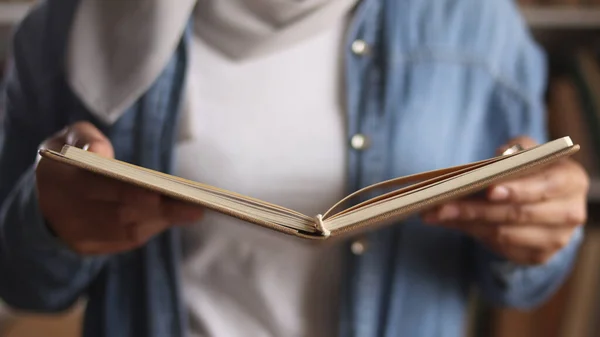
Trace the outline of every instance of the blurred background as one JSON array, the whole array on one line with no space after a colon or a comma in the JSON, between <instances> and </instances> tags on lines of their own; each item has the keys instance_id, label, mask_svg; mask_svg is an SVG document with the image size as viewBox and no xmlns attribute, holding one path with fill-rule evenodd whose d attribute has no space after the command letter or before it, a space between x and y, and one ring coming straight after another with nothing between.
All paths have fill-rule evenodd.
<instances>
[{"instance_id":1,"label":"blurred background","mask_svg":"<svg viewBox=\"0 0 600 337\"><path fill-rule=\"evenodd\" d=\"M600 129L600 0L516 0L534 35L548 53L550 75L547 94L548 131L552 137L570 136L583 147L576 157L586 168L592 177L592 184L589 197L589 222L586 227L587 235L574 270L566 283L549 302L536 310L525 312L489 306L478 298L476 291L473 292L469 314L466 318L466 337L589 337L600 336ZM77 307L61 315L43 316L11 312L0 302L0 337L58 336L63 337L79 336L82 308ZM7 59L9 38L13 28L36 2L32 0L0 0L0 84ZM0 101L0 116L2 106Z\"/></svg>"}]
</instances>

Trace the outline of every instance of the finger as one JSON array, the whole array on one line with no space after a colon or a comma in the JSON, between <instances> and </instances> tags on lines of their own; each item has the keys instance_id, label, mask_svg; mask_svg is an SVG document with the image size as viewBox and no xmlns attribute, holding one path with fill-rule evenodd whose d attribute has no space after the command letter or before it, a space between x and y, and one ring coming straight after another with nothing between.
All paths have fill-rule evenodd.
<instances>
[{"instance_id":1,"label":"finger","mask_svg":"<svg viewBox=\"0 0 600 337\"><path fill-rule=\"evenodd\" d=\"M53 219L53 224L60 224L60 226L52 226L56 233L66 241L75 243L90 242L97 242L107 244L114 244L128 242L129 238L129 234L124 228L138 221L148 221L147 217L151 217L150 212L154 212L152 209L148 210L143 209L133 210L131 206L125 207L119 207L115 204L102 202L90 203L83 200L77 200L71 204L70 212L57 219Z\"/></svg>"},{"instance_id":2,"label":"finger","mask_svg":"<svg viewBox=\"0 0 600 337\"><path fill-rule=\"evenodd\" d=\"M564 200L556 199L541 203L531 203L527 204L513 203L493 203L476 200L465 200L447 204L429 212L424 215L424 220L431 223L452 221L455 222L474 222L501 223L513 225L521 225L535 223L550 226L577 226L585 223L587 219L587 208L584 196Z\"/></svg>"},{"instance_id":3,"label":"finger","mask_svg":"<svg viewBox=\"0 0 600 337\"><path fill-rule=\"evenodd\" d=\"M45 160L41 159L36 170L36 175L39 183L52 186L47 187L54 192L63 191L66 196L78 199L85 199L93 201L123 203L132 205L157 207L160 202L160 196L158 193L140 188L133 185L122 182L67 165L57 162Z\"/></svg>"},{"instance_id":4,"label":"finger","mask_svg":"<svg viewBox=\"0 0 600 337\"><path fill-rule=\"evenodd\" d=\"M76 252L80 254L89 255L91 256L96 255L100 255L120 253L134 249L136 247L128 241L118 242L119 243L109 242L111 243L96 241L88 241L84 242L79 242L70 248Z\"/></svg>"},{"instance_id":5,"label":"finger","mask_svg":"<svg viewBox=\"0 0 600 337\"><path fill-rule=\"evenodd\" d=\"M132 224L128 226L120 228L120 241L108 240L108 241L95 238L90 239L85 241L81 241L73 247L77 252L89 255L107 254L121 252L131 250L139 247L145 244L155 236L166 230L169 226L168 222L161 220L157 220L139 224Z\"/></svg>"},{"instance_id":6,"label":"finger","mask_svg":"<svg viewBox=\"0 0 600 337\"><path fill-rule=\"evenodd\" d=\"M586 194L589 183L589 179L586 173L580 166L569 160L563 160L555 164L547 166L531 174L499 184L490 188L488 192L488 198L492 201L507 201L525 203L539 202L551 199L574 194Z\"/></svg>"},{"instance_id":7,"label":"finger","mask_svg":"<svg viewBox=\"0 0 600 337\"><path fill-rule=\"evenodd\" d=\"M66 127L41 144L40 148L45 149L49 149L55 151L60 151L64 145L69 145L79 147L106 157L113 158L114 156L114 151L110 141L106 136L91 123L83 121L75 123Z\"/></svg>"},{"instance_id":8,"label":"finger","mask_svg":"<svg viewBox=\"0 0 600 337\"><path fill-rule=\"evenodd\" d=\"M93 152L108 158L114 158L114 151L110 141L106 136L91 123L83 121L75 123L64 130L62 139L65 144L85 149L88 151Z\"/></svg>"},{"instance_id":9,"label":"finger","mask_svg":"<svg viewBox=\"0 0 600 337\"><path fill-rule=\"evenodd\" d=\"M91 203L86 200L82 200L73 204L73 212L72 217L74 222L80 223L87 227L96 227L103 228L108 231L113 227L126 225L148 221L158 218L162 218L162 211L160 207L145 207L141 206L98 201Z\"/></svg>"},{"instance_id":10,"label":"finger","mask_svg":"<svg viewBox=\"0 0 600 337\"><path fill-rule=\"evenodd\" d=\"M146 243L150 238L170 227L169 226L168 222L162 219L158 219L142 223L131 224L119 227L110 235L102 237L97 236L91 237L81 240L86 249L89 249L97 251L106 251L118 248L124 248L129 249L138 247Z\"/></svg>"},{"instance_id":11,"label":"finger","mask_svg":"<svg viewBox=\"0 0 600 337\"><path fill-rule=\"evenodd\" d=\"M130 184L87 172L80 173L90 178L81 178L87 180L87 186L79 186L75 188L80 190L79 195L83 195L87 199L93 201L100 201L117 203L140 207L158 207L162 198L159 193L139 187Z\"/></svg>"},{"instance_id":12,"label":"finger","mask_svg":"<svg viewBox=\"0 0 600 337\"><path fill-rule=\"evenodd\" d=\"M151 239L155 236L162 232L166 230L171 226L170 222L163 219L157 219L152 221L146 222L142 224L136 224L129 226L125 228L128 234L128 241L132 246L136 248L145 244Z\"/></svg>"},{"instance_id":13,"label":"finger","mask_svg":"<svg viewBox=\"0 0 600 337\"><path fill-rule=\"evenodd\" d=\"M189 222L196 221L203 216L204 211L202 207L186 202L175 200L171 198L163 198L161 206L163 210L162 212L165 220L172 225Z\"/></svg>"},{"instance_id":14,"label":"finger","mask_svg":"<svg viewBox=\"0 0 600 337\"><path fill-rule=\"evenodd\" d=\"M93 218L89 216L83 217L80 214L63 220L60 227L56 227L59 235L67 241L76 242L91 242L114 243L118 243L127 242L129 238L129 234L125 229L129 224L121 224L114 222L109 222L105 220L108 217L104 216L101 218Z\"/></svg>"},{"instance_id":15,"label":"finger","mask_svg":"<svg viewBox=\"0 0 600 337\"><path fill-rule=\"evenodd\" d=\"M511 147L515 145L519 145L523 147L524 149L528 149L533 147L537 145L537 142L531 138L526 136L520 136L514 138L510 140L505 144L498 148L496 152L497 155L500 155L505 151Z\"/></svg>"},{"instance_id":16,"label":"finger","mask_svg":"<svg viewBox=\"0 0 600 337\"><path fill-rule=\"evenodd\" d=\"M197 220L202 214L202 209L198 207L175 201L163 201L155 206L142 206L126 204L120 204L109 202L95 202L91 203L86 200L77 200L72 203L71 212L69 221L76 223L79 230L84 230L87 228L100 228L105 232L110 232L114 227L158 221L163 221L172 224L180 222L188 222Z\"/></svg>"},{"instance_id":17,"label":"finger","mask_svg":"<svg viewBox=\"0 0 600 337\"><path fill-rule=\"evenodd\" d=\"M552 228L529 225L518 227L507 225L484 224L473 222L464 223L459 223L445 224L444 226L458 230L471 236L492 247L500 248L505 251L513 249L538 250L541 251L556 251L566 246L570 240L573 233L573 228Z\"/></svg>"},{"instance_id":18,"label":"finger","mask_svg":"<svg viewBox=\"0 0 600 337\"><path fill-rule=\"evenodd\" d=\"M71 229L67 235L68 242L73 242L73 250L89 253L105 253L113 251L116 249L129 249L136 248L144 244L152 237L170 227L169 222L162 218L159 218L141 223L135 223L119 226L86 226L86 228L78 230L76 226L70 226Z\"/></svg>"},{"instance_id":19,"label":"finger","mask_svg":"<svg viewBox=\"0 0 600 337\"><path fill-rule=\"evenodd\" d=\"M55 189L66 189L83 198L87 196L89 199L101 201L110 201L143 205L156 205L159 201L157 194L132 185L112 180L93 173L53 161L39 160L36 172L38 180L55 182ZM64 129L43 144L41 148L48 148L59 151L64 144L81 147L107 157L113 157L113 149L110 142L95 126L87 122L78 122Z\"/></svg>"}]
</instances>

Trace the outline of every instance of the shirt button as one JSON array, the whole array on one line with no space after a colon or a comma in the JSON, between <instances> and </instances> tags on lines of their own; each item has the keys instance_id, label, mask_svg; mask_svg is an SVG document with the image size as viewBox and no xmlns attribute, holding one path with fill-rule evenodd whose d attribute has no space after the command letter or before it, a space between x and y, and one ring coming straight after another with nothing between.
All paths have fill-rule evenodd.
<instances>
[{"instance_id":1,"label":"shirt button","mask_svg":"<svg viewBox=\"0 0 600 337\"><path fill-rule=\"evenodd\" d=\"M354 135L353 135L350 141L351 147L356 150L362 150L367 148L368 146L368 140L366 136L362 134L356 134Z\"/></svg>"},{"instance_id":2,"label":"shirt button","mask_svg":"<svg viewBox=\"0 0 600 337\"><path fill-rule=\"evenodd\" d=\"M357 55L364 55L368 53L369 47L367 43L363 40L356 40L352 42L351 47L352 52Z\"/></svg>"},{"instance_id":3,"label":"shirt button","mask_svg":"<svg viewBox=\"0 0 600 337\"><path fill-rule=\"evenodd\" d=\"M353 254L356 255L362 255L366 250L366 242L362 241L363 240L353 241L350 248Z\"/></svg>"}]
</instances>

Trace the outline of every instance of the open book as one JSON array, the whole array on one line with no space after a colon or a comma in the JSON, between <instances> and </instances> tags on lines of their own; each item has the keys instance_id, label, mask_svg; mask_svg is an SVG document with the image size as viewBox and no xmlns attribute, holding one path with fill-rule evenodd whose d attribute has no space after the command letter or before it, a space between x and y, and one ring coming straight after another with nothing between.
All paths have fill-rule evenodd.
<instances>
[{"instance_id":1,"label":"open book","mask_svg":"<svg viewBox=\"0 0 600 337\"><path fill-rule=\"evenodd\" d=\"M579 145L575 145L569 137L563 137L537 146L533 148L472 163L401 177L371 185L349 195L319 215L307 215L276 205L215 187L144 168L120 161L103 157L72 146L65 146L60 153L48 150L39 150L43 159L54 160L115 179L153 190L173 198L193 203L246 221L282 232L308 238L324 238L345 233L352 233L399 220L443 202L479 191L496 182L523 174L564 157L571 155L579 150ZM349 203L356 199L367 199L357 203Z\"/></svg>"}]
</instances>

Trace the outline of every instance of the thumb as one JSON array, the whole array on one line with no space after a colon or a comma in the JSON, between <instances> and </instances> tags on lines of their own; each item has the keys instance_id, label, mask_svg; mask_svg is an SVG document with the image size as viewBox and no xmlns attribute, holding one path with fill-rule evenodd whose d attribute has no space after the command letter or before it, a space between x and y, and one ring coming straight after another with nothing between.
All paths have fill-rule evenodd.
<instances>
[{"instance_id":1,"label":"thumb","mask_svg":"<svg viewBox=\"0 0 600 337\"><path fill-rule=\"evenodd\" d=\"M503 153L511 147L516 145L520 145L523 149L528 149L533 147L537 145L536 141L529 137L525 136L521 136L510 139L506 144L497 149L496 153L497 155L501 155Z\"/></svg>"},{"instance_id":2,"label":"thumb","mask_svg":"<svg viewBox=\"0 0 600 337\"><path fill-rule=\"evenodd\" d=\"M96 153L105 157L114 158L114 151L110 140L99 130L92 124L88 122L78 122L68 128L66 134L65 144L78 147L88 151Z\"/></svg>"},{"instance_id":3,"label":"thumb","mask_svg":"<svg viewBox=\"0 0 600 337\"><path fill-rule=\"evenodd\" d=\"M511 139L504 145L498 148L496 155L501 155L507 150L513 146L520 145L524 149L529 149L537 145L538 145L536 141L530 137L524 136L520 136ZM506 200L509 196L510 191L506 187L501 184L497 184L487 188L487 199L494 201L502 201Z\"/></svg>"},{"instance_id":4,"label":"thumb","mask_svg":"<svg viewBox=\"0 0 600 337\"><path fill-rule=\"evenodd\" d=\"M114 150L110 141L105 135L92 124L88 122L77 122L64 129L58 134L47 142L45 147L52 149L59 152L63 145L69 145L81 148L88 151L93 152L105 157L114 158Z\"/></svg>"}]
</instances>

